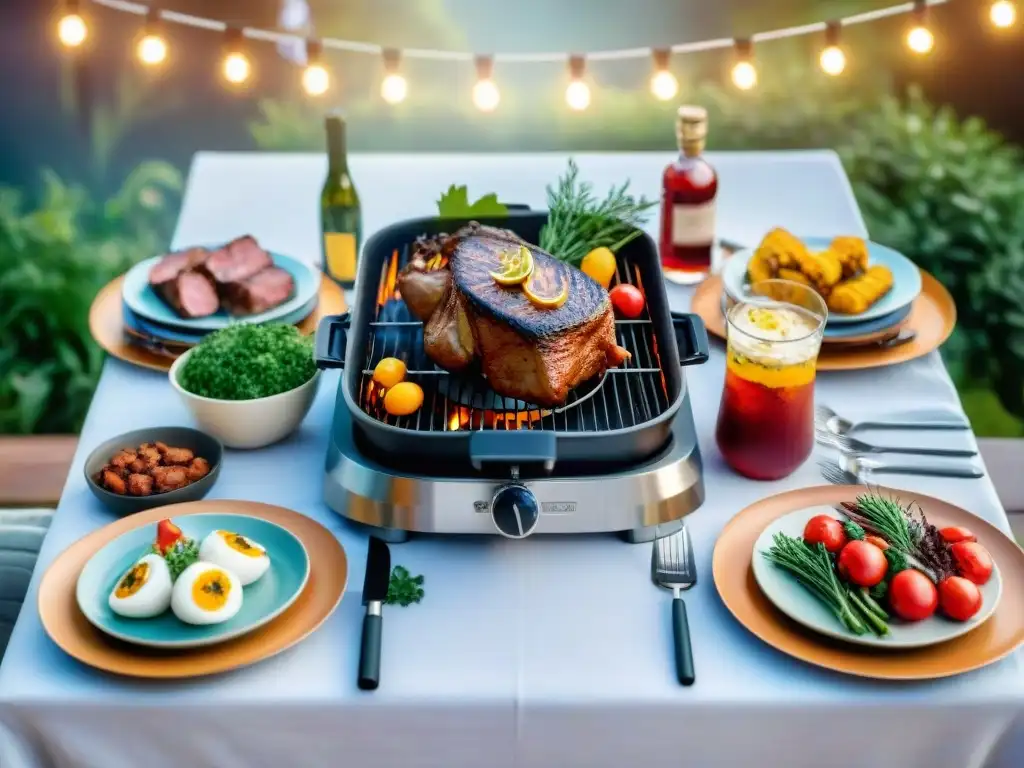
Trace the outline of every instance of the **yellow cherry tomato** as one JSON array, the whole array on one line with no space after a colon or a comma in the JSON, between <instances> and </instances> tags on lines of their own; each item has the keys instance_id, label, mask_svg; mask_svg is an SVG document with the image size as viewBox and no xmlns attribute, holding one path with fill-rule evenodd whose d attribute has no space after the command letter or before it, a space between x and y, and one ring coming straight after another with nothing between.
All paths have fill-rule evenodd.
<instances>
[{"instance_id":1,"label":"yellow cherry tomato","mask_svg":"<svg viewBox=\"0 0 1024 768\"><path fill-rule=\"evenodd\" d=\"M407 416L419 409L423 402L424 397L422 389L416 384L411 382L400 382L387 391L384 401L385 410L391 415L398 416Z\"/></svg>"},{"instance_id":2,"label":"yellow cherry tomato","mask_svg":"<svg viewBox=\"0 0 1024 768\"><path fill-rule=\"evenodd\" d=\"M581 265L581 271L606 288L610 285L611 279L615 276L617 265L615 256L611 250L606 247L598 247L588 253L583 259Z\"/></svg>"},{"instance_id":3,"label":"yellow cherry tomato","mask_svg":"<svg viewBox=\"0 0 1024 768\"><path fill-rule=\"evenodd\" d=\"M386 389L390 389L404 380L406 373L406 366L403 361L396 358L383 358L376 366L373 373L373 380L382 386Z\"/></svg>"}]
</instances>

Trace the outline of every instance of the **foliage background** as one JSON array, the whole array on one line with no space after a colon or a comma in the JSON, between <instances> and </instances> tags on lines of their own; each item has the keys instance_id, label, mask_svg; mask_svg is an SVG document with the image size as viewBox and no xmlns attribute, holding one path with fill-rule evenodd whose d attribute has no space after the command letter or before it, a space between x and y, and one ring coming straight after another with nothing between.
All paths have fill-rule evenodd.
<instances>
[{"instance_id":1,"label":"foliage background","mask_svg":"<svg viewBox=\"0 0 1024 768\"><path fill-rule=\"evenodd\" d=\"M220 48L206 32L171 27L167 32L176 57L163 73L142 72L129 58L138 19L93 8L96 43L83 57L61 57L53 42L51 9L30 0L0 3L0 93L19 120L0 162L0 315L0 433L77 431L103 360L87 335L87 309L97 289L136 260L158 252L170 239L184 172L196 149L322 150L322 109L297 91L297 68L269 45L252 47L258 85L242 95L227 93L215 76ZM832 147L840 152L874 238L904 251L949 286L961 311L958 332L943 351L979 433L1024 436L1024 170L1018 150L971 114L984 114L1018 140L1024 139L1024 90L1015 85L1021 40L999 40L980 20L978 3L954 2L934 12L939 48L928 60L911 61L898 43L902 21L848 29L851 69L839 82L820 76L814 61L818 40L802 39L758 46L761 85L749 95L725 87L729 56L696 55L673 62L685 98L709 106L714 149ZM468 101L473 72L444 63L406 62L410 99L395 109L382 104L377 93L381 64L369 57L341 56L332 62L339 81L329 106L342 106L350 117L350 145L355 151L671 150L673 105L655 102L646 91L647 62L594 67L595 103L584 115L570 114L562 102L563 71L541 66L499 72L503 103L495 115L480 115ZM523 0L515 5L487 0L313 0L314 32L392 45L477 50L576 50L666 44L688 39L730 36L888 5L890 0L731 0L721 3L593 0ZM273 27L285 0L177 0L173 9Z\"/></svg>"}]
</instances>

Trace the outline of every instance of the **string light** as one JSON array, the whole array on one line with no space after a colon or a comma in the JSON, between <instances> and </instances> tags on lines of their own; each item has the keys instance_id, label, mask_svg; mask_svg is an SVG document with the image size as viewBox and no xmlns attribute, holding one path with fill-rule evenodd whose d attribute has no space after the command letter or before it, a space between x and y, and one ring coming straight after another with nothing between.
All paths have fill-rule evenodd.
<instances>
[{"instance_id":1,"label":"string light","mask_svg":"<svg viewBox=\"0 0 1024 768\"><path fill-rule=\"evenodd\" d=\"M1006 29L1014 25L1016 21L1016 8L1013 2L1009 0L996 0L990 7L989 13L991 22L998 28Z\"/></svg>"},{"instance_id":2,"label":"string light","mask_svg":"<svg viewBox=\"0 0 1024 768\"><path fill-rule=\"evenodd\" d=\"M310 40L306 44L307 60L307 65L302 74L302 85L307 94L314 96L320 96L327 92L330 86L330 77L328 71L320 62L322 47L320 41Z\"/></svg>"},{"instance_id":3,"label":"string light","mask_svg":"<svg viewBox=\"0 0 1024 768\"><path fill-rule=\"evenodd\" d=\"M383 51L385 74L381 84L381 95L385 102L392 104L398 104L406 98L408 90L407 80L399 73L400 52L393 49Z\"/></svg>"},{"instance_id":4,"label":"string light","mask_svg":"<svg viewBox=\"0 0 1024 768\"><path fill-rule=\"evenodd\" d=\"M934 36L928 26L927 0L915 0L913 12L913 24L906 36L906 43L910 50L921 55L929 53L934 47Z\"/></svg>"},{"instance_id":5,"label":"string light","mask_svg":"<svg viewBox=\"0 0 1024 768\"><path fill-rule=\"evenodd\" d=\"M473 88L472 97L475 107L484 112L493 112L500 103L500 92L493 79L493 58L489 56L476 56L475 63L477 75L477 81Z\"/></svg>"},{"instance_id":6,"label":"string light","mask_svg":"<svg viewBox=\"0 0 1024 768\"><path fill-rule=\"evenodd\" d=\"M589 106L591 99L590 88L584 80L585 70L585 57L578 55L574 55L569 57L570 82L567 87L565 95L567 104L573 111L583 111Z\"/></svg>"},{"instance_id":7,"label":"string light","mask_svg":"<svg viewBox=\"0 0 1024 768\"><path fill-rule=\"evenodd\" d=\"M79 5L78 0L66 0L64 7L64 12L57 25L58 38L63 45L70 48L80 47L85 41L88 35L88 28L83 17L79 14Z\"/></svg>"},{"instance_id":8,"label":"string light","mask_svg":"<svg viewBox=\"0 0 1024 768\"><path fill-rule=\"evenodd\" d=\"M756 86L758 79L758 72L753 62L752 49L752 42L748 39L737 39L735 43L735 50L736 60L732 69L731 76L734 85L741 90L749 90Z\"/></svg>"},{"instance_id":9,"label":"string light","mask_svg":"<svg viewBox=\"0 0 1024 768\"><path fill-rule=\"evenodd\" d=\"M670 49L661 49L652 51L654 62L654 71L650 83L650 90L657 99L664 101L670 100L678 94L678 81L669 69L671 53Z\"/></svg>"},{"instance_id":10,"label":"string light","mask_svg":"<svg viewBox=\"0 0 1024 768\"><path fill-rule=\"evenodd\" d=\"M836 76L842 74L846 66L846 56L839 42L841 25L838 21L828 22L826 29L826 45L820 55L820 66L827 75Z\"/></svg>"},{"instance_id":11,"label":"string light","mask_svg":"<svg viewBox=\"0 0 1024 768\"><path fill-rule=\"evenodd\" d=\"M148 66L157 66L166 60L168 53L168 45L159 32L160 24L159 10L151 8L148 13L143 35L139 40L136 51L139 61Z\"/></svg>"},{"instance_id":12,"label":"string light","mask_svg":"<svg viewBox=\"0 0 1024 768\"><path fill-rule=\"evenodd\" d=\"M243 38L241 30L237 28L229 27L225 31L225 48L226 52L222 67L222 71L224 78L229 84L237 86L245 83L251 75L251 64L242 47Z\"/></svg>"}]
</instances>

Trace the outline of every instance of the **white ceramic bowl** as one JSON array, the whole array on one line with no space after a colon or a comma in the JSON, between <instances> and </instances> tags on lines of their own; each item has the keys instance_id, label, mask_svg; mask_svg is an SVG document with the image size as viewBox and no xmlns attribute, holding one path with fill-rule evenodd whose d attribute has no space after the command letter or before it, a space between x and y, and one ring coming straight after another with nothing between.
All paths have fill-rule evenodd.
<instances>
[{"instance_id":1,"label":"white ceramic bowl","mask_svg":"<svg viewBox=\"0 0 1024 768\"><path fill-rule=\"evenodd\" d=\"M178 375L193 350L190 350L176 359L169 372L170 382L191 412L199 428L218 438L226 447L240 449L260 448L281 440L296 430L309 411L318 390L321 374L318 369L311 379L296 388L276 395L252 400L225 400L203 397L184 390L178 382Z\"/></svg>"}]
</instances>

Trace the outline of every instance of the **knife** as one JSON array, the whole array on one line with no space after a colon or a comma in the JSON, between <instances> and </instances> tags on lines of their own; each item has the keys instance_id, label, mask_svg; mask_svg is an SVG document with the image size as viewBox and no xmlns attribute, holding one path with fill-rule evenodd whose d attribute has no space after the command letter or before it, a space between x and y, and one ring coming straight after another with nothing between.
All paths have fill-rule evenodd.
<instances>
[{"instance_id":1,"label":"knife","mask_svg":"<svg viewBox=\"0 0 1024 768\"><path fill-rule=\"evenodd\" d=\"M387 595L391 571L390 552L388 546L382 539L370 536L369 541L366 569L363 590L363 603L366 609L363 623L358 674L358 687L363 690L375 690L379 684L382 629L382 608Z\"/></svg>"}]
</instances>

